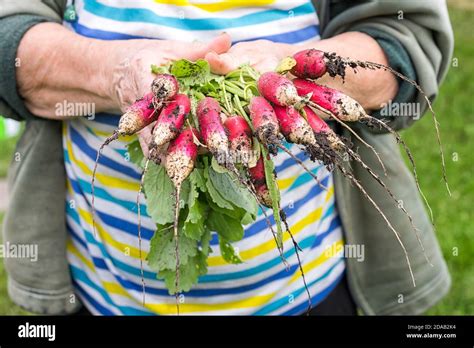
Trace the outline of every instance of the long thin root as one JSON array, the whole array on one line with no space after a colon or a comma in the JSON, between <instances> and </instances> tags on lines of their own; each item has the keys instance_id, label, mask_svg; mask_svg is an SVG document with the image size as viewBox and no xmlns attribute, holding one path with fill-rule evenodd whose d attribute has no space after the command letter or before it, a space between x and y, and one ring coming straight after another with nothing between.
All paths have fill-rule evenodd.
<instances>
[{"instance_id":1,"label":"long thin root","mask_svg":"<svg viewBox=\"0 0 474 348\"><path fill-rule=\"evenodd\" d=\"M442 165L442 175L448 192L451 197L451 192L449 186L447 178L444 151L442 146L438 120L432 106L431 102L428 97L419 84L415 81L407 77L390 67L382 64L372 62L368 62L356 60L352 60L345 58L340 58L344 69L346 65L347 65L354 69L358 67L373 69L381 69L389 72L393 74L404 81L409 83L414 86L417 90L423 97L427 103L429 109L431 113L435 127L436 135L439 149ZM332 58L337 58L334 54ZM331 56L329 53L329 57Z\"/></svg>"},{"instance_id":2,"label":"long thin root","mask_svg":"<svg viewBox=\"0 0 474 348\"><path fill-rule=\"evenodd\" d=\"M301 259L299 253L303 251L298 244L295 239L288 225L285 212L282 210L280 210L280 216L284 224L286 229L290 236L293 243L294 248L298 263L300 272L302 277L302 279L308 299L308 306L306 314L309 315L310 312L312 308L312 299L307 283L305 273L303 269Z\"/></svg>"},{"instance_id":3,"label":"long thin root","mask_svg":"<svg viewBox=\"0 0 474 348\"><path fill-rule=\"evenodd\" d=\"M361 159L359 155L352 150L348 148L346 149L351 157L365 169L366 169L369 174L383 187L390 196L397 204L403 212L408 218L410 222L412 228L417 238L419 244L423 252L425 258L430 265L433 266L429 258L428 257L419 233L419 229L415 225L412 217L402 203L400 206L399 202L393 193L386 185L376 173Z\"/></svg>"},{"instance_id":4,"label":"long thin root","mask_svg":"<svg viewBox=\"0 0 474 348\"><path fill-rule=\"evenodd\" d=\"M146 290L144 276L144 271L142 255L142 248L141 225L141 213L140 198L142 191L146 174L148 170L148 167L150 162L150 158L148 158L145 164L143 172L141 178L140 183L139 190L137 194L137 200L136 200L138 219L138 236L139 250L140 268L142 288L142 304L145 308L145 300Z\"/></svg>"},{"instance_id":5,"label":"long thin root","mask_svg":"<svg viewBox=\"0 0 474 348\"><path fill-rule=\"evenodd\" d=\"M281 144L279 143L272 144L287 153L295 162L296 162L317 182L318 186L327 191L328 189L327 187L322 184L317 176L298 158L289 150Z\"/></svg>"},{"instance_id":6,"label":"long thin root","mask_svg":"<svg viewBox=\"0 0 474 348\"><path fill-rule=\"evenodd\" d=\"M96 213L95 206L95 183L96 173L100 156L101 155L104 148L119 137L119 133L118 131L114 131L112 135L106 139L97 152L97 154L95 164L93 170L91 182L91 200L92 220L92 224L94 235L95 236L97 235L96 230L95 217Z\"/></svg>"},{"instance_id":7,"label":"long thin root","mask_svg":"<svg viewBox=\"0 0 474 348\"><path fill-rule=\"evenodd\" d=\"M357 179L342 166L338 166L339 170L354 184L369 201L377 211L384 220L389 228L394 234L402 249L404 253L409 270L412 281L414 287L416 287L416 283L407 250L401 239L400 235L395 229L386 216L375 202L366 191Z\"/></svg>"},{"instance_id":8,"label":"long thin root","mask_svg":"<svg viewBox=\"0 0 474 348\"><path fill-rule=\"evenodd\" d=\"M180 314L179 305L179 269L180 265L179 252L179 233L178 228L179 222L180 200L181 186L176 186L175 191L176 195L175 210L174 222L173 227L174 231L175 249L176 264L175 287L175 295L177 314L178 315Z\"/></svg>"},{"instance_id":9,"label":"long thin root","mask_svg":"<svg viewBox=\"0 0 474 348\"><path fill-rule=\"evenodd\" d=\"M376 157L380 165L384 172L384 175L387 176L387 173L386 168L380 156L373 146L369 144L365 141L349 126L344 122L338 118L331 112L323 108L317 104L312 102L310 102L310 106L328 115L343 127L347 129L353 136L361 142L361 143L372 151Z\"/></svg>"},{"instance_id":10,"label":"long thin root","mask_svg":"<svg viewBox=\"0 0 474 348\"><path fill-rule=\"evenodd\" d=\"M434 217L432 209L429 203L420 186L416 169L416 165L412 154L409 148L405 142L404 142L399 133L394 130L382 121L378 119L371 116L367 116L366 121L369 126L376 124L377 125L383 128L392 134L396 139L399 144L401 144L404 149L411 164L414 177L418 192L419 192L423 199L428 209L430 214L430 218L433 226L435 229Z\"/></svg>"}]
</instances>

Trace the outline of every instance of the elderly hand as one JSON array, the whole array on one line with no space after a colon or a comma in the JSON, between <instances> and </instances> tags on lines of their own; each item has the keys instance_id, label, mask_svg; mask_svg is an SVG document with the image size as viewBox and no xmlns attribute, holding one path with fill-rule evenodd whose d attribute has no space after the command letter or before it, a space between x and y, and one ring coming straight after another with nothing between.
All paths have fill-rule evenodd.
<instances>
[{"instance_id":1,"label":"elderly hand","mask_svg":"<svg viewBox=\"0 0 474 348\"><path fill-rule=\"evenodd\" d=\"M258 40L246 42L238 43L232 46L229 51L221 54L214 52L210 52L204 57L210 63L212 71L217 74L225 74L237 68L241 65L247 63L260 72L264 72L274 70L282 59L293 53L297 47L293 45L278 43L266 40Z\"/></svg>"},{"instance_id":2,"label":"elderly hand","mask_svg":"<svg viewBox=\"0 0 474 348\"><path fill-rule=\"evenodd\" d=\"M114 106L124 112L134 101L150 91L150 87L154 77L150 68L152 64L161 65L171 61L185 58L193 61L204 57L210 52L223 53L229 49L231 42L228 34L222 34L208 43L195 42L189 43L174 41L161 41L139 40L130 43L135 47L126 46L121 50L117 52L118 56L122 58L113 69L113 73L109 75L110 79L108 83L110 89L108 93L110 97L114 102ZM148 154L148 144L150 143L152 130L154 123L141 131L137 134L139 138L144 154Z\"/></svg>"}]
</instances>

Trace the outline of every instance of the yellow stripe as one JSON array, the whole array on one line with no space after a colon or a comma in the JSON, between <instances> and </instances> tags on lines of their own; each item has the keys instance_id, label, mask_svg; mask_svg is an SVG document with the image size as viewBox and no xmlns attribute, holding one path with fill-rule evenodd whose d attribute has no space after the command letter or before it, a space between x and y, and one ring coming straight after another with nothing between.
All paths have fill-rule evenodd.
<instances>
[{"instance_id":1,"label":"yellow stripe","mask_svg":"<svg viewBox=\"0 0 474 348\"><path fill-rule=\"evenodd\" d=\"M264 243L244 251L240 251L239 254L244 261L249 260L265 253L275 248L275 244L273 239ZM311 212L292 226L290 226L292 234L295 235L302 231L304 228L317 220L321 218L323 210L321 206L315 210ZM212 256L208 258L208 266L223 266L229 264L220 256ZM326 203L333 194L333 190L329 189L326 194L325 201ZM290 237L287 232L283 237L283 242L287 241Z\"/></svg>"},{"instance_id":2,"label":"yellow stripe","mask_svg":"<svg viewBox=\"0 0 474 348\"><path fill-rule=\"evenodd\" d=\"M257 307L261 306L269 302L275 295L275 292L267 295L257 296L252 297L241 300L222 303L208 304L192 303L183 303L179 305L180 313L184 313L201 312L223 310ZM146 308L149 308L155 312L161 314L176 314L176 304L163 304L148 304Z\"/></svg>"},{"instance_id":3,"label":"yellow stripe","mask_svg":"<svg viewBox=\"0 0 474 348\"><path fill-rule=\"evenodd\" d=\"M111 188L116 188L138 192L139 188L139 182L129 181L96 172L96 180L103 184L105 186ZM67 129L65 133L67 149L70 161L76 165L85 175L92 177L93 171L86 165L75 157L74 152L72 148L72 144L69 136L67 136Z\"/></svg>"},{"instance_id":4,"label":"yellow stripe","mask_svg":"<svg viewBox=\"0 0 474 348\"><path fill-rule=\"evenodd\" d=\"M283 190L288 188L289 187L293 184L297 177L295 176L293 176L288 178L282 179L277 179L277 183L279 190Z\"/></svg>"},{"instance_id":5,"label":"yellow stripe","mask_svg":"<svg viewBox=\"0 0 474 348\"><path fill-rule=\"evenodd\" d=\"M118 283L109 282L101 281L101 285L108 294L115 294L123 296L128 298L133 299L129 293ZM95 268L92 262L84 257L75 246L72 242L68 241L67 250L81 260L82 263L93 272L96 273Z\"/></svg>"},{"instance_id":6,"label":"yellow stripe","mask_svg":"<svg viewBox=\"0 0 474 348\"><path fill-rule=\"evenodd\" d=\"M112 133L104 131L94 128L87 127L93 134L104 139L109 137L111 134ZM129 135L131 136L120 136L117 140L125 144L128 144L136 140L138 136L134 135Z\"/></svg>"},{"instance_id":7,"label":"yellow stripe","mask_svg":"<svg viewBox=\"0 0 474 348\"><path fill-rule=\"evenodd\" d=\"M275 2L275 0L227 0L211 3L199 3L199 1L179 0L153 0L157 3L169 5L182 6L192 6L208 12L217 12L240 7L259 7L269 5Z\"/></svg>"},{"instance_id":8,"label":"yellow stripe","mask_svg":"<svg viewBox=\"0 0 474 348\"><path fill-rule=\"evenodd\" d=\"M327 247L321 254L318 258L303 266L303 271L306 275L307 274L313 269L317 267L325 262L334 255L328 251L333 250L339 250L339 248L343 246L343 242L342 240L338 240L338 241ZM299 279L301 279L301 275L300 272L296 272L289 281L288 284L290 284Z\"/></svg>"},{"instance_id":9,"label":"yellow stripe","mask_svg":"<svg viewBox=\"0 0 474 348\"><path fill-rule=\"evenodd\" d=\"M67 244L67 250L80 259L81 262L85 265L91 270L95 272L95 267L91 260L87 259L84 255L82 255L72 242L70 239Z\"/></svg>"},{"instance_id":10,"label":"yellow stripe","mask_svg":"<svg viewBox=\"0 0 474 348\"><path fill-rule=\"evenodd\" d=\"M222 310L236 309L252 307L260 307L270 302L275 297L276 293L270 293L270 294L248 298L240 300L216 304L201 304L197 303L189 304L180 304L180 312L185 313L200 312ZM304 272L307 273L318 266L322 264L330 258L331 254L327 251L333 248L337 248L343 245L343 241L339 240L326 248L318 258L303 267ZM167 304L150 304L146 306L157 313L164 314L175 314L176 310L175 305ZM290 284L299 279L301 279L301 274L297 271L287 284Z\"/></svg>"},{"instance_id":11,"label":"yellow stripe","mask_svg":"<svg viewBox=\"0 0 474 348\"><path fill-rule=\"evenodd\" d=\"M139 249L130 245L120 242L116 240L108 233L106 231L100 224L96 219L95 223L96 229L98 233L103 241L105 243L109 246L114 247L114 248L130 257L134 258L139 259ZM92 217L91 213L87 211L82 209L78 209L78 212L81 218L90 226L92 226ZM142 250L142 259L144 260L148 253Z\"/></svg>"},{"instance_id":12,"label":"yellow stripe","mask_svg":"<svg viewBox=\"0 0 474 348\"><path fill-rule=\"evenodd\" d=\"M327 191L325 199L325 203L327 203L333 195L334 191L334 186L330 186Z\"/></svg>"}]
</instances>

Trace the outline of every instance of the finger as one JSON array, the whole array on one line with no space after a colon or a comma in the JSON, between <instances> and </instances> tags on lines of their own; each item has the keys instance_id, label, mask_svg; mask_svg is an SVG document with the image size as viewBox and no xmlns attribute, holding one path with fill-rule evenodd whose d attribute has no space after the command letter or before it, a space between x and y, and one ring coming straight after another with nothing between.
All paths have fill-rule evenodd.
<instances>
[{"instance_id":1,"label":"finger","mask_svg":"<svg viewBox=\"0 0 474 348\"><path fill-rule=\"evenodd\" d=\"M274 57L270 57L263 60L254 65L251 66L258 71L258 72L263 73L271 71L275 71L279 63L279 62L278 58Z\"/></svg>"},{"instance_id":2,"label":"finger","mask_svg":"<svg viewBox=\"0 0 474 348\"><path fill-rule=\"evenodd\" d=\"M223 33L218 36L207 43L198 42L194 42L186 47L186 58L191 60L195 60L200 58L204 58L206 54L213 51L219 54L226 52L230 49L232 43L229 34Z\"/></svg>"},{"instance_id":3,"label":"finger","mask_svg":"<svg viewBox=\"0 0 474 348\"><path fill-rule=\"evenodd\" d=\"M230 35L226 33L221 33L221 34L208 43L208 50L216 52L217 54L221 54L226 52L230 49L232 45L232 41Z\"/></svg>"},{"instance_id":4,"label":"finger","mask_svg":"<svg viewBox=\"0 0 474 348\"><path fill-rule=\"evenodd\" d=\"M238 65L233 55L226 53L220 55L214 52L209 52L211 53L206 54L205 59L209 62L212 72L216 74L223 75L227 74L229 72L238 68Z\"/></svg>"}]
</instances>

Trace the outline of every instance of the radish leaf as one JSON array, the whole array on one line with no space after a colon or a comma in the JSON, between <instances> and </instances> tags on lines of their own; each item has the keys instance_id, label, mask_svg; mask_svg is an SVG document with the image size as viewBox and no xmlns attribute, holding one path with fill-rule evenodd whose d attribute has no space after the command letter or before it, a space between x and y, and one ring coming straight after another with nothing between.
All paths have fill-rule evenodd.
<instances>
[{"instance_id":1,"label":"radish leaf","mask_svg":"<svg viewBox=\"0 0 474 348\"><path fill-rule=\"evenodd\" d=\"M230 243L220 236L219 239L219 245L221 253L222 256L225 261L232 264L239 264L243 262L239 255L237 251Z\"/></svg>"}]
</instances>

